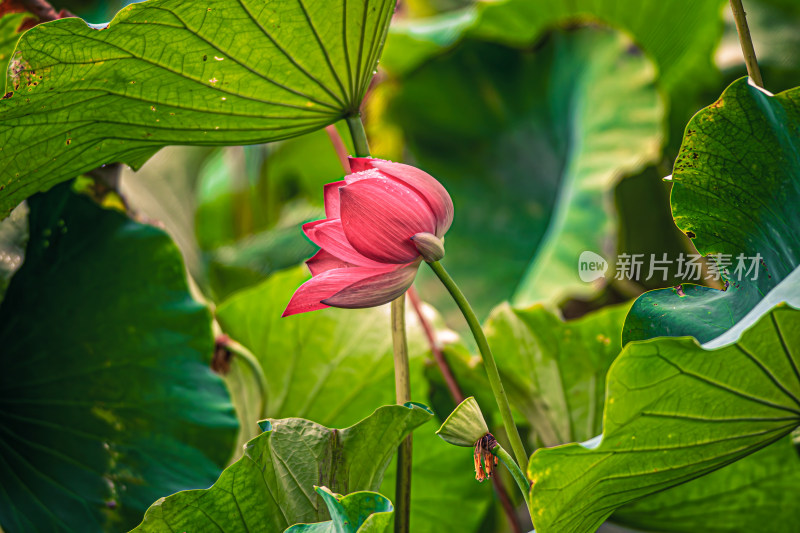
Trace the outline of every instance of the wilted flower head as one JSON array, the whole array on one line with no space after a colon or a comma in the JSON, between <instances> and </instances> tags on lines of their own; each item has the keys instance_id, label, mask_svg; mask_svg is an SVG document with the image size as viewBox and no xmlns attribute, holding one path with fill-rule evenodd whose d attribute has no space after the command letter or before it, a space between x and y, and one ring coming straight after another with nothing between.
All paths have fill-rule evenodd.
<instances>
[{"instance_id":1,"label":"wilted flower head","mask_svg":"<svg viewBox=\"0 0 800 533\"><path fill-rule=\"evenodd\" d=\"M307 263L313 277L296 291L282 316L322 309L326 307L361 308L382 305L402 295L412 284L422 259L433 260L429 254L439 255L434 239L440 240L452 224L454 208L449 195L442 185L428 174L412 166L371 158L350 158L351 172L343 180L325 185L324 196L326 219L304 224L303 230L310 240L322 248ZM421 234L419 250L413 238Z\"/></svg>"},{"instance_id":2,"label":"wilted flower head","mask_svg":"<svg viewBox=\"0 0 800 533\"><path fill-rule=\"evenodd\" d=\"M480 482L493 476L495 467L498 462L497 457L492 454L492 449L498 444L492 433L488 433L474 443L474 464L476 475L476 479Z\"/></svg>"}]
</instances>

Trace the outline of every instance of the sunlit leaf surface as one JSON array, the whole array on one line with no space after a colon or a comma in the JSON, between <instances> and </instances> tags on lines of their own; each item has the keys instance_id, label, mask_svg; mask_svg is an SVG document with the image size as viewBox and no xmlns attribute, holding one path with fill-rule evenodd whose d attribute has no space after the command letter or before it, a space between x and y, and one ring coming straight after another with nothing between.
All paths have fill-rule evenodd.
<instances>
[{"instance_id":1,"label":"sunlit leaf surface","mask_svg":"<svg viewBox=\"0 0 800 533\"><path fill-rule=\"evenodd\" d=\"M386 468L399 443L411 430L431 419L431 413L423 407L409 404L382 407L356 425L343 429L331 429L301 418L271 419L261 424L265 432L248 443L243 457L224 471L219 480L209 489L183 492L158 501L149 509L142 524L133 531L143 533L222 530L226 533L244 533L250 531L280 533L292 524L317 522L330 519L322 497L314 492L314 486L322 485L337 493L377 490Z\"/></svg>"},{"instance_id":2,"label":"sunlit leaf surface","mask_svg":"<svg viewBox=\"0 0 800 533\"><path fill-rule=\"evenodd\" d=\"M539 450L531 458L527 472L533 483L532 494L533 518L538 532L592 532L617 508L642 497L703 475L752 453L790 433L800 422L800 311L780 305L763 316L734 343L709 352L690 338L659 338L628 344L609 371L602 440L587 446L576 444Z\"/></svg>"},{"instance_id":3,"label":"sunlit leaf surface","mask_svg":"<svg viewBox=\"0 0 800 533\"><path fill-rule=\"evenodd\" d=\"M711 533L737 533L743 531L768 531L776 533L793 533L800 518L800 510L796 504L800 495L800 458L791 438L787 437L780 441L717 471L687 483L651 496L619 509L612 517L613 521L641 530L656 530L671 533L695 533L699 531Z\"/></svg>"},{"instance_id":4,"label":"sunlit leaf surface","mask_svg":"<svg viewBox=\"0 0 800 533\"><path fill-rule=\"evenodd\" d=\"M225 145L266 142L295 136L318 129L358 110L378 59L395 3L390 0L333 0L322 2L264 2L249 0L212 0L202 3L173 0L153 0L125 7L105 29L94 29L75 17L38 26L23 36L9 67L6 89L14 95L0 102L0 215L5 216L22 198L105 163L122 161L137 167L162 146L174 144Z\"/></svg>"}]
</instances>

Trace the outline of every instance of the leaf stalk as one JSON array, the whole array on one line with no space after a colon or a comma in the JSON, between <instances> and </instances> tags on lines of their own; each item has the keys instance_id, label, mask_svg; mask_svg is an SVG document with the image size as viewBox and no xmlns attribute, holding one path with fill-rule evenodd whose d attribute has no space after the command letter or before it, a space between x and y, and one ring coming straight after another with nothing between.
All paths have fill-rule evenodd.
<instances>
[{"instance_id":1,"label":"leaf stalk","mask_svg":"<svg viewBox=\"0 0 800 533\"><path fill-rule=\"evenodd\" d=\"M405 319L405 294L391 302L391 318L395 373L396 402L401 405L410 401L410 378ZM395 533L410 533L410 508L412 465L412 437L410 433L398 447L397 471L395 497Z\"/></svg>"},{"instance_id":2,"label":"leaf stalk","mask_svg":"<svg viewBox=\"0 0 800 533\"><path fill-rule=\"evenodd\" d=\"M370 157L370 151L368 142L363 124L359 115L347 117L346 121L354 144L355 155L358 157Z\"/></svg>"},{"instance_id":3,"label":"leaf stalk","mask_svg":"<svg viewBox=\"0 0 800 533\"><path fill-rule=\"evenodd\" d=\"M391 325L395 373L396 402L401 405L410 401L410 377L405 318L405 294L391 302ZM395 533L410 533L410 526L411 479L412 469L412 436L410 433L398 447L395 500ZM370 150L365 130L359 114L346 119L357 157L370 157Z\"/></svg>"},{"instance_id":4,"label":"leaf stalk","mask_svg":"<svg viewBox=\"0 0 800 533\"><path fill-rule=\"evenodd\" d=\"M525 502L529 502L530 484L521 469L506 450L498 443L490 450L492 454L500 459L506 467L514 479L522 494Z\"/></svg>"},{"instance_id":5,"label":"leaf stalk","mask_svg":"<svg viewBox=\"0 0 800 533\"><path fill-rule=\"evenodd\" d=\"M500 378L496 363L480 323L468 301L455 282L440 262L433 262L428 264L444 285L461 311L474 337L480 351L490 384L502 417L503 423L517 461L517 466L527 464L527 455L518 430L514 422L507 396Z\"/></svg>"},{"instance_id":6,"label":"leaf stalk","mask_svg":"<svg viewBox=\"0 0 800 533\"><path fill-rule=\"evenodd\" d=\"M743 7L742 0L730 0L730 3L746 65L749 76L757 86L764 88L763 80L757 60L751 36L746 18L746 13Z\"/></svg>"}]
</instances>

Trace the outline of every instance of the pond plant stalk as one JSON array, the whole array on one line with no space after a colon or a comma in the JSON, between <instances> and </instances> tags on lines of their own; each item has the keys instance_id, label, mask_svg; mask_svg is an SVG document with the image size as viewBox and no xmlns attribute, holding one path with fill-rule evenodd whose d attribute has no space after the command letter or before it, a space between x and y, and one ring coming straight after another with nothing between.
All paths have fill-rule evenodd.
<instances>
[{"instance_id":1,"label":"pond plant stalk","mask_svg":"<svg viewBox=\"0 0 800 533\"><path fill-rule=\"evenodd\" d=\"M730 0L730 3L734 18L749 77L750 77L757 86L764 88L764 85L753 44L746 18L746 14L741 0Z\"/></svg>"},{"instance_id":2,"label":"pond plant stalk","mask_svg":"<svg viewBox=\"0 0 800 533\"><path fill-rule=\"evenodd\" d=\"M405 293L391 302L391 322L392 340L394 359L396 402L401 405L410 401L410 376L405 321ZM398 449L395 502L394 533L410 533L410 525L411 477L412 469L412 434L408 435L400 445ZM357 157L370 157L370 152L365 130L359 114L346 119Z\"/></svg>"},{"instance_id":3,"label":"pond plant stalk","mask_svg":"<svg viewBox=\"0 0 800 533\"><path fill-rule=\"evenodd\" d=\"M507 396L500 378L495 360L479 321L468 301L455 282L439 261L433 261L428 264L444 285L461 311L477 343L492 390L496 400L508 438L510 442L518 466L524 468L527 464L527 455L518 430L514 422Z\"/></svg>"},{"instance_id":4,"label":"pond plant stalk","mask_svg":"<svg viewBox=\"0 0 800 533\"><path fill-rule=\"evenodd\" d=\"M413 285L407 292L408 300L411 304L423 329L436 363L442 374L450 394L456 405L464 401L466 397L463 392L452 369L446 359L443 350L437 341L433 326L425 315L422 307L422 303L416 290ZM513 533L522 533L522 528L516 515L514 508L503 481L497 476L492 476L491 480L508 522L510 528ZM519 471L519 468L509 456L510 460ZM508 463L504 462L508 469L512 468ZM497 454L493 449L492 453Z\"/></svg>"}]
</instances>

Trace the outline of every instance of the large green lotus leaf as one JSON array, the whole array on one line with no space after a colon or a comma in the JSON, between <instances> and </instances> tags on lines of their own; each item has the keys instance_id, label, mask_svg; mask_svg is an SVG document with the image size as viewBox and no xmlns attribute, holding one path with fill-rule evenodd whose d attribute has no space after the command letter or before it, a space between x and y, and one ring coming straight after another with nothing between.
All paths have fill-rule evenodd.
<instances>
[{"instance_id":1,"label":"large green lotus leaf","mask_svg":"<svg viewBox=\"0 0 800 533\"><path fill-rule=\"evenodd\" d=\"M94 29L75 17L38 26L23 35L8 69L7 90L15 94L0 102L0 212L5 215L26 196L103 164L118 161L138 166L162 146L176 144L221 145L264 143L310 132L357 112L378 60L395 3L389 0L346 0L279 2L212 0L202 3L173 0L152 0L124 8L104 30Z\"/></svg>"},{"instance_id":2,"label":"large green lotus leaf","mask_svg":"<svg viewBox=\"0 0 800 533\"><path fill-rule=\"evenodd\" d=\"M268 389L266 410L269 416L301 416L332 426L347 425L371 412L375 405L395 402L394 376L389 311L388 306L363 310L328 309L284 318L279 317L295 289L309 278L307 270L301 267L275 274L259 285L236 294L218 308L217 317L225 332L252 351L263 367ZM438 514L447 523L461 524L466 530L474 530L483 518L489 502L486 497L490 488L476 484L471 469L471 459L443 443L434 434L437 425L432 423L415 433L412 519L415 531L422 533L439 529L442 522L430 519ZM410 308L407 318L411 371L412 399L428 403L428 382L424 377L428 344ZM380 491L391 499L394 494L393 472L391 468ZM472 505L473 512L463 514L456 502Z\"/></svg>"},{"instance_id":3,"label":"large green lotus leaf","mask_svg":"<svg viewBox=\"0 0 800 533\"><path fill-rule=\"evenodd\" d=\"M476 7L466 7L461 10L393 25L390 32L382 65L391 72L402 75L411 71L425 61L451 47L463 36L477 37L509 45L524 47L537 40L546 29L557 24L574 24L578 21L592 23L601 22L626 32L651 56L659 68L660 81L668 91L680 84L692 90L700 84L716 76L712 58L723 29L721 14L725 2L721 0L680 0L666 3L655 0L577 0L569 2L532 2L528 0L478 1Z\"/></svg>"},{"instance_id":4,"label":"large green lotus leaf","mask_svg":"<svg viewBox=\"0 0 800 533\"><path fill-rule=\"evenodd\" d=\"M613 521L636 529L669 533L737 533L743 531L768 531L774 533L794 533L800 518L800 509L796 504L800 495L800 458L789 436L780 441L717 471L677 487L660 492L619 509L612 517Z\"/></svg>"},{"instance_id":5,"label":"large green lotus leaf","mask_svg":"<svg viewBox=\"0 0 800 533\"><path fill-rule=\"evenodd\" d=\"M65 183L52 192L30 198L30 236L24 264L12 279L0 308L0 339L2 343L0 383L0 479L0 522L7 533L39 531L116 531L134 526L153 499L180 490L205 486L214 481L232 453L238 424L225 385L208 367L214 346L209 311L190 297L179 252L164 231L134 222L118 212L101 209L87 198L73 194Z\"/></svg>"},{"instance_id":6,"label":"large green lotus leaf","mask_svg":"<svg viewBox=\"0 0 800 533\"><path fill-rule=\"evenodd\" d=\"M738 322L800 264L800 209L800 108L800 87L772 96L741 78L728 87L717 102L697 114L689 123L673 173L672 210L677 226L692 237L697 250L704 255L725 254L731 266L727 269L731 284L725 291L694 285L683 285L682 291L668 289L649 292L638 299L626 321L624 336L626 341L665 335L674 336L692 335L703 343L716 338ZM741 253L744 269L736 274ZM757 258L753 271L746 272L753 264L752 258Z\"/></svg>"},{"instance_id":7,"label":"large green lotus leaf","mask_svg":"<svg viewBox=\"0 0 800 533\"><path fill-rule=\"evenodd\" d=\"M569 2L531 2L527 0L507 0L499 2L484 1L476 27L471 31L475 34L511 44L523 45L532 41L547 27L557 22L576 20L600 21L627 32L653 58L659 69L660 82L668 92L680 85L696 86L715 74L712 57L722 33L721 11L726 3L722 0L677 0L670 2L655 0L577 0Z\"/></svg>"},{"instance_id":8,"label":"large green lotus leaf","mask_svg":"<svg viewBox=\"0 0 800 533\"><path fill-rule=\"evenodd\" d=\"M420 167L434 174L448 188L457 209L454 224L447 236L447 265L482 315L513 294L522 277L526 277L515 297L522 304L593 289L578 278L577 261L583 250L603 251L612 235L611 190L620 176L659 154L663 107L654 85L654 68L644 56L632 50L627 39L609 30L587 29L573 32L556 32L536 51L522 51L477 41L465 41L450 54L429 62L404 80L390 112L402 127Z\"/></svg>"},{"instance_id":9,"label":"large green lotus leaf","mask_svg":"<svg viewBox=\"0 0 800 533\"><path fill-rule=\"evenodd\" d=\"M346 496L338 496L332 493L325 487L316 487L315 490L324 500L332 519L331 521L312 524L298 524L287 529L285 533L389 533L392 529L393 507L389 499L377 493L364 491L350 494Z\"/></svg>"},{"instance_id":10,"label":"large green lotus leaf","mask_svg":"<svg viewBox=\"0 0 800 533\"><path fill-rule=\"evenodd\" d=\"M282 318L282 313L295 290L310 277L305 266L275 273L264 282L234 295L217 308L217 318L224 332L249 349L258 359L264 370L267 384L267 413L272 417L298 416L329 426L350 425L373 411L375 406L394 403L394 373L389 306L359 310L328 309ZM409 345L412 374L420 375L427 344L419 328L409 330ZM428 391L418 379L411 399L423 400Z\"/></svg>"},{"instance_id":11,"label":"large green lotus leaf","mask_svg":"<svg viewBox=\"0 0 800 533\"><path fill-rule=\"evenodd\" d=\"M586 444L574 444L538 450L530 459L528 474L533 483L531 495L533 520L538 533L580 533L593 531L619 507L643 497L704 475L744 457L778 440L800 424L800 311L781 305L766 313L731 344L710 350L690 338L661 338L629 343L609 370L602 436Z\"/></svg>"},{"instance_id":12,"label":"large green lotus leaf","mask_svg":"<svg viewBox=\"0 0 800 533\"><path fill-rule=\"evenodd\" d=\"M485 326L486 335L497 359L503 382L512 406L524 415L530 426L536 446L551 446L590 439L601 432L604 401L606 372L619 353L622 327L629 304L607 307L576 320L564 321L541 306L526 308L513 308L505 304L494 310Z\"/></svg>"},{"instance_id":13,"label":"large green lotus leaf","mask_svg":"<svg viewBox=\"0 0 800 533\"><path fill-rule=\"evenodd\" d=\"M393 23L387 36L386 45L381 61L381 66L394 75L402 75L407 74L431 57L441 54L454 45L477 20L478 10L473 4L464 8L417 19L402 18Z\"/></svg>"},{"instance_id":14,"label":"large green lotus leaf","mask_svg":"<svg viewBox=\"0 0 800 533\"><path fill-rule=\"evenodd\" d=\"M338 493L377 491L386 468L398 445L407 434L431 418L430 411L415 404L383 406L368 417L346 429L331 429L301 418L271 419L262 423L265 432L247 443L243 457L224 471L217 482L209 489L182 492L157 501L147 512L143 521L134 531L142 533L223 531L229 533L256 531L268 533L280 533L293 524L326 521L329 517L323 498L314 492L315 485L323 485Z\"/></svg>"}]
</instances>

